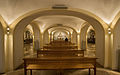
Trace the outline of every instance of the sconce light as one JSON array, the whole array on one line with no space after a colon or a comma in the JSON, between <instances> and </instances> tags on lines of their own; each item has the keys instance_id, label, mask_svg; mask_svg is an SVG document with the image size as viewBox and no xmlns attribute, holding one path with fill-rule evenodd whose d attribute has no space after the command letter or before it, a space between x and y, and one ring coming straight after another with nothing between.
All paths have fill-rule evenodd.
<instances>
[{"instance_id":1,"label":"sconce light","mask_svg":"<svg viewBox=\"0 0 120 75\"><path fill-rule=\"evenodd\" d=\"M7 34L10 34L10 29L11 28L7 27Z\"/></svg>"},{"instance_id":2,"label":"sconce light","mask_svg":"<svg viewBox=\"0 0 120 75\"><path fill-rule=\"evenodd\" d=\"M112 28L108 27L108 34L111 34L111 29Z\"/></svg>"}]
</instances>

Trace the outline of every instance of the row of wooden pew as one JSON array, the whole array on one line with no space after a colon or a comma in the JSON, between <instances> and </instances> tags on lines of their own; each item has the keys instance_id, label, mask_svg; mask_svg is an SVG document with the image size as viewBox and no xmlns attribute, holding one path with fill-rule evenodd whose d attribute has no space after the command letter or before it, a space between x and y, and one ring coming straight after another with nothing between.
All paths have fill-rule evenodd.
<instances>
[{"instance_id":1,"label":"row of wooden pew","mask_svg":"<svg viewBox=\"0 0 120 75\"><path fill-rule=\"evenodd\" d=\"M53 45L60 45L58 44L63 45L75 45L75 43L71 43L70 41L59 40L56 40L52 41L48 44Z\"/></svg>"},{"instance_id":2,"label":"row of wooden pew","mask_svg":"<svg viewBox=\"0 0 120 75\"><path fill-rule=\"evenodd\" d=\"M65 47L68 46L74 46L70 44L68 44L70 45L66 44L60 48L60 45L58 48L54 48L56 46L53 44L48 44L48 48L46 48L48 49L44 48L41 50L37 50L37 57L26 58L22 59L24 60L24 74L27 75L27 71L30 70L31 73L30 74L32 75L32 70L63 70L78 69L88 69L89 71L88 75L89 74L90 75L90 69L94 69L94 75L96 75L96 59L98 58L94 57L84 57L84 50L79 50L76 48L70 47L72 48ZM49 48L49 46L52 46L53 48ZM55 43L57 44L56 41Z\"/></svg>"},{"instance_id":3,"label":"row of wooden pew","mask_svg":"<svg viewBox=\"0 0 120 75\"><path fill-rule=\"evenodd\" d=\"M50 49L54 50L59 49L65 49L63 50L68 49L70 50L71 49L77 49L77 46L72 46L74 45L70 46L72 45L63 46L59 45L60 46L43 46L43 49Z\"/></svg>"}]
</instances>

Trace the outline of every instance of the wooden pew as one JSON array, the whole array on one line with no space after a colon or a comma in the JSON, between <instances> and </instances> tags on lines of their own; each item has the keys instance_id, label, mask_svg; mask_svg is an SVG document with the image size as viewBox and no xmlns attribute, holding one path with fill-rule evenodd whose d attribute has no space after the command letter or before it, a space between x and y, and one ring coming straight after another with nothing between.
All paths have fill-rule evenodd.
<instances>
[{"instance_id":1,"label":"wooden pew","mask_svg":"<svg viewBox=\"0 0 120 75\"><path fill-rule=\"evenodd\" d=\"M78 46L68 41L69 42L67 42L63 40L57 40L50 42L50 43L43 46L43 49L78 49Z\"/></svg>"},{"instance_id":2,"label":"wooden pew","mask_svg":"<svg viewBox=\"0 0 120 75\"><path fill-rule=\"evenodd\" d=\"M27 75L27 70L30 70L31 74L32 75L32 70L68 70L71 69L69 70L74 69L89 69L89 75L90 75L90 69L94 69L94 75L96 75L96 59L98 58L92 57L43 57L45 56L38 58L26 58L22 59L24 60L24 75Z\"/></svg>"},{"instance_id":3,"label":"wooden pew","mask_svg":"<svg viewBox=\"0 0 120 75\"><path fill-rule=\"evenodd\" d=\"M84 57L84 50L59 50L61 49L53 50L46 50L42 49L44 50L37 50L37 57L42 56L65 56L63 57L68 56L73 56L71 57L76 56Z\"/></svg>"},{"instance_id":4,"label":"wooden pew","mask_svg":"<svg viewBox=\"0 0 120 75\"><path fill-rule=\"evenodd\" d=\"M75 43L70 43L72 42L68 41L67 42L63 40L55 40L53 41L52 41L48 44L46 45L75 45Z\"/></svg>"},{"instance_id":5,"label":"wooden pew","mask_svg":"<svg viewBox=\"0 0 120 75\"><path fill-rule=\"evenodd\" d=\"M64 46L58 45L47 45L42 47L44 48L42 49L76 49L79 48L75 45L62 45Z\"/></svg>"}]
</instances>

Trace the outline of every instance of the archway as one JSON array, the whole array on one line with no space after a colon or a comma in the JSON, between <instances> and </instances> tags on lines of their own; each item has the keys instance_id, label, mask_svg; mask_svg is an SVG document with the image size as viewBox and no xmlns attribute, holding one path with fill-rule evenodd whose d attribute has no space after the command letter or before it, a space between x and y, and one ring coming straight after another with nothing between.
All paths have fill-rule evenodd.
<instances>
[{"instance_id":1,"label":"archway","mask_svg":"<svg viewBox=\"0 0 120 75\"><path fill-rule=\"evenodd\" d=\"M65 31L54 31L53 36L55 40L59 40L60 39L65 40L65 38L68 38L68 33Z\"/></svg>"},{"instance_id":2,"label":"archway","mask_svg":"<svg viewBox=\"0 0 120 75\"><path fill-rule=\"evenodd\" d=\"M63 26L65 25L61 26L57 26L56 24L54 25L52 25L46 29L45 29L44 33L49 34L48 31L49 29L53 28L57 27L55 28L60 27L69 29L73 32L70 32L70 36L71 35L70 38L71 42L73 43L77 43L77 33L75 29L69 26ZM48 35L46 35L47 37L48 39ZM71 34L71 33L72 33L73 34ZM75 39L72 39L73 38Z\"/></svg>"},{"instance_id":3,"label":"archway","mask_svg":"<svg viewBox=\"0 0 120 75\"><path fill-rule=\"evenodd\" d=\"M90 25L89 24L85 24L85 26L81 28L80 36L81 48L82 49L86 49L86 34L88 29Z\"/></svg>"},{"instance_id":4,"label":"archway","mask_svg":"<svg viewBox=\"0 0 120 75\"><path fill-rule=\"evenodd\" d=\"M18 66L24 62L22 60L23 56L23 52L21 51L23 48L23 42L21 41L19 43L16 41L21 40L23 40L22 36L23 37L24 36L20 33L23 33L23 30L25 27L26 26L33 20L41 16L50 15L62 15L73 16L84 19L85 20L91 24L95 29L96 33L96 45L97 43L96 48L96 56L99 58L98 61L101 65L104 65L104 61L105 55L104 56L105 50L105 37L104 28L102 26L103 22L104 23L101 19L89 12L82 10L76 9L78 10L74 9L69 9L65 10L59 9L60 10L52 9L47 9L43 10L36 10L28 13L20 17L14 22L13 23L11 26L11 28L12 28L14 32L12 33L14 33L13 38L14 39L13 42L13 46L14 60L13 58L14 62L14 68L18 67ZM101 55L102 54L104 55Z\"/></svg>"},{"instance_id":5,"label":"archway","mask_svg":"<svg viewBox=\"0 0 120 75\"><path fill-rule=\"evenodd\" d=\"M33 52L34 42L34 36L33 27L30 25L28 25L24 30L24 38L23 36L24 40L23 39L24 43L24 56L27 56L33 54L34 50Z\"/></svg>"},{"instance_id":6,"label":"archway","mask_svg":"<svg viewBox=\"0 0 120 75\"><path fill-rule=\"evenodd\" d=\"M96 34L94 28L91 26L89 26L89 27L86 33L87 33L86 36L86 41L87 51L87 55L90 56L96 56L95 52L96 54Z\"/></svg>"},{"instance_id":7,"label":"archway","mask_svg":"<svg viewBox=\"0 0 120 75\"><path fill-rule=\"evenodd\" d=\"M34 33L34 49L37 50L41 48L41 44L40 43L41 39L40 35L41 37L40 29L38 25L33 22L31 23Z\"/></svg>"},{"instance_id":8,"label":"archway","mask_svg":"<svg viewBox=\"0 0 120 75\"><path fill-rule=\"evenodd\" d=\"M52 35L54 36L56 32L64 32L66 34L66 38L70 39L70 31L69 31L65 29L61 30L63 29L59 30L55 29L56 30L50 31L54 34ZM54 38L55 37L53 37L53 38Z\"/></svg>"}]
</instances>

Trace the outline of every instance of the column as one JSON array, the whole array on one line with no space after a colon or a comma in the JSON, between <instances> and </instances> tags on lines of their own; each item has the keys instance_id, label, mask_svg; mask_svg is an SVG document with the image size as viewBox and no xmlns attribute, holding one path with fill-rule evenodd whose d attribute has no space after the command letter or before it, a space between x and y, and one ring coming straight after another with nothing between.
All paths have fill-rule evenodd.
<instances>
[{"instance_id":1,"label":"column","mask_svg":"<svg viewBox=\"0 0 120 75\"><path fill-rule=\"evenodd\" d=\"M80 33L77 34L77 39L78 49L80 49Z\"/></svg>"},{"instance_id":2,"label":"column","mask_svg":"<svg viewBox=\"0 0 120 75\"><path fill-rule=\"evenodd\" d=\"M51 38L50 33L48 34L49 44L51 42Z\"/></svg>"}]
</instances>

